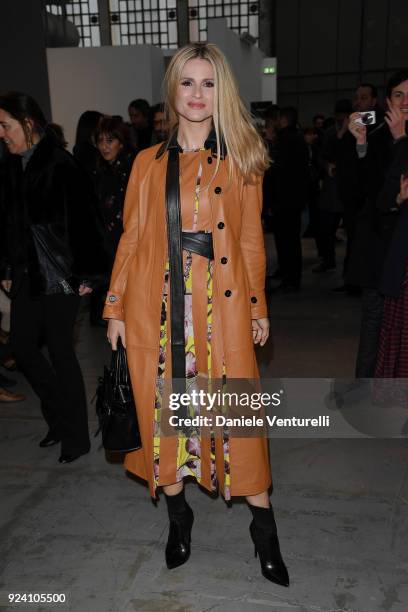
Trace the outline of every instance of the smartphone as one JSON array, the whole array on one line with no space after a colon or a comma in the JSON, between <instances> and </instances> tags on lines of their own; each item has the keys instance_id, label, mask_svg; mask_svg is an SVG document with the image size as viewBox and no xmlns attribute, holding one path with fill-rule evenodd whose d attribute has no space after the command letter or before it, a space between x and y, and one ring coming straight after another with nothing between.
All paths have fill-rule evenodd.
<instances>
[{"instance_id":1,"label":"smartphone","mask_svg":"<svg viewBox=\"0 0 408 612\"><path fill-rule=\"evenodd\" d=\"M367 126L376 124L376 112L374 111L366 111L364 112L360 112L360 117L356 119L355 120L355 124L356 123Z\"/></svg>"}]
</instances>

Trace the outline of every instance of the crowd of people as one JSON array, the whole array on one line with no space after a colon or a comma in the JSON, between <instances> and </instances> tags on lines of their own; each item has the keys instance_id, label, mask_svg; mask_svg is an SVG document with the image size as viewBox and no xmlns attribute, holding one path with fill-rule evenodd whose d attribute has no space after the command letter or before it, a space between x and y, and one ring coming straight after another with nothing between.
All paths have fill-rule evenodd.
<instances>
[{"instance_id":1,"label":"crowd of people","mask_svg":"<svg viewBox=\"0 0 408 612\"><path fill-rule=\"evenodd\" d=\"M408 71L401 71L392 76L386 88L386 100L380 105L376 85L362 82L356 89L353 100L342 99L335 104L333 116L315 114L310 125L300 126L296 107L269 106L264 115L263 139L271 161L263 179L263 230L274 232L278 269L269 272L271 279L279 281L277 286L270 285L273 292L292 293L301 290L302 270L302 238L314 238L318 262L311 272L324 275L336 268L337 229L343 225L346 237L346 253L343 264L344 284L333 291L362 295L362 312L361 334L355 376L364 377L391 373L384 343L389 343L389 336L380 326L390 326L396 315L388 311L399 295L405 251L401 228L396 233L391 251L387 256L395 224L402 225L406 187L408 166L406 132ZM106 326L102 312L116 250L123 230L122 219L125 194L133 162L138 152L169 138L168 125L163 102L152 106L144 99L134 99L128 106L128 122L119 116L109 116L97 111L86 111L79 117L73 154L77 169L89 179L87 190L91 190L98 222L103 231L104 265L90 298L90 321L92 325ZM16 366L16 347L9 344L8 299L13 292L7 291L7 267L3 266L3 289L0 306L3 312L0 345L2 365L12 371ZM6 175L12 175L13 158L5 127L0 142L0 167L2 175L2 219L6 219L5 208L8 199ZM57 149L66 147L63 128L42 118L38 128ZM0 373L0 401L21 401L25 397L9 389L15 382ZM15 120L23 122L32 120L19 107ZM359 122L360 113L372 113L366 126ZM2 113L8 115L9 100L6 96ZM306 214L308 222L306 230L301 226ZM29 152L39 143L29 143ZM5 230L1 244L6 245ZM395 372L401 375L400 364Z\"/></svg>"},{"instance_id":2,"label":"crowd of people","mask_svg":"<svg viewBox=\"0 0 408 612\"><path fill-rule=\"evenodd\" d=\"M385 102L381 106L376 86L363 82L356 88L354 100L341 99L336 103L333 116L315 114L310 126L299 126L297 108L272 106L265 112L263 137L271 162L263 180L263 222L265 231L272 231L275 239L278 268L269 276L280 281L273 292L293 293L300 290L302 275L302 238L314 238L319 261L312 271L317 275L336 269L337 230L342 224L346 235L346 253L343 265L344 284L333 291L362 294L363 309L360 342L355 376L362 377L391 373L383 345L390 336L380 329L384 320L391 326L390 305L398 297L402 263L404 259L403 237L386 257L396 221L400 226L404 217L399 201L404 202L407 177L401 178L408 170L406 127L408 71L400 71L391 78L387 86ZM140 151L168 138L168 124L163 103L150 107L146 100L136 99L128 104L129 122L118 116L107 116L97 111L85 111L78 122L73 155L78 165L88 176L104 236L105 266L90 298L90 320L92 325L106 325L101 315L112 265L121 234L124 199L133 161ZM7 297L2 293L3 324L0 346L3 366L11 370L16 367L15 358L16 350L8 344ZM6 174L10 173L13 151L4 144L8 137L5 132L0 140L3 204L6 198ZM23 396L10 390L14 381L0 374L0 401L21 401ZM57 147L66 147L63 129L56 124L47 124L47 138ZM374 111L366 125L358 122L360 114ZM381 336L382 365L377 361L378 345ZM309 223L305 231L301 228L305 212ZM389 297L387 311L383 312L385 295Z\"/></svg>"},{"instance_id":3,"label":"crowd of people","mask_svg":"<svg viewBox=\"0 0 408 612\"><path fill-rule=\"evenodd\" d=\"M140 98L129 103L129 121L90 109L79 118L73 155L67 151L62 127L48 123L36 101L26 94L13 92L0 95L0 165L2 328L0 336L0 361L4 366L21 368L38 397L49 430L39 444L42 448L61 443L60 463L70 463L90 451L85 385L73 344L73 333L81 298L90 295L90 324L108 327L107 335L114 351L119 337L126 348L143 441L142 449L127 458L126 468L147 480L152 494L163 485L171 523L165 558L170 569L188 561L193 514L184 498L183 477L191 474L210 492L219 486L226 500L232 495L246 495L253 517L250 534L260 555L263 576L287 587L290 579L280 554L275 523L267 492L271 480L265 439L210 441L199 438L194 454L187 438L185 457L151 434L159 408L155 385L171 371L174 378L189 378L204 370L205 375L258 378L253 344L265 344L269 333L265 292L265 261L262 230L274 233L278 268L271 276L280 281L274 292L298 293L302 282L302 216L307 209L309 224L303 236L314 238L319 261L312 273L322 275L336 268L336 231L342 221L348 241L343 266L344 290L362 295L361 330L355 377L408 377L408 70L399 71L388 80L384 104L380 106L376 86L363 82L357 87L354 99L337 101L332 118L316 113L311 126L300 127L296 108L272 106L266 111L262 136L240 100L226 60L214 45L194 44L181 49L172 60L166 78L167 101L152 107ZM0 374L0 402L22 401L25 397L9 390L14 381ZM48 360L40 348L44 342L48 349Z\"/></svg>"},{"instance_id":4,"label":"crowd of people","mask_svg":"<svg viewBox=\"0 0 408 612\"><path fill-rule=\"evenodd\" d=\"M2 286L0 305L1 320L0 357L3 367L11 371L18 366L27 374L32 364L36 371L27 377L40 396L44 415L50 412L46 405L54 403L54 394L66 388L81 390L76 403L84 414L85 399L81 377L73 377L73 387L69 383L68 367L57 380L52 374L37 348L45 314L38 312L34 326L30 318L38 303L37 299L32 303L28 302L27 283L17 292L21 279L17 279L14 259L23 259L26 255L14 253L15 229L26 221L19 217L26 206L21 193L27 189L27 198L49 205L54 200L64 207L64 213L74 218L59 219L63 226L62 232L72 232L70 243L75 253L83 242L93 247L79 256L86 261L94 248L101 251L99 268L90 297L90 324L97 326L106 326L102 312L116 250L123 230L122 218L125 194L133 162L140 151L166 139L167 132L163 103L150 107L146 100L136 99L129 103L129 122L118 116L109 116L97 111L86 111L79 117L72 157L65 149L67 145L62 126L46 122L41 110L33 99L24 94L12 93L2 97L0 155ZM61 352L61 362L67 359L69 354L78 374L78 365L71 349L63 348L59 326L63 320L56 308L54 327L48 331L49 339L55 341L57 346L51 353L52 367L58 372L53 356ZM25 400L24 395L12 391L15 381L0 373L0 402L15 402ZM52 417L48 417L49 430L44 445L61 438ZM79 300L71 300L75 304L66 333L65 341L69 344ZM37 246L30 237L23 249L29 249L32 261L38 256ZM30 296L38 297L45 288L30 284ZM54 391L42 388L40 378L48 382L53 379ZM33 344L31 357L27 351L28 331ZM34 184L40 176L45 182L34 188ZM12 262L14 266L14 288L11 282ZM85 447L89 445L88 435L84 433ZM55 286L51 292L58 294L61 288ZM79 234L86 226L90 230L83 235ZM40 220L37 216L29 221L34 224ZM10 317L13 322L13 331L10 335ZM27 281L28 275L23 273L21 278ZM64 387L61 376L67 376ZM14 210L7 210L13 201ZM70 205L63 204L61 197ZM20 210L16 209L20 200ZM56 164L58 173L54 174Z\"/></svg>"},{"instance_id":5,"label":"crowd of people","mask_svg":"<svg viewBox=\"0 0 408 612\"><path fill-rule=\"evenodd\" d=\"M392 75L386 84L385 99L380 105L377 89L372 83L362 83L356 88L354 100L341 99L336 103L333 118L316 113L312 126L303 129L298 125L296 108L271 108L266 114L265 139L272 162L264 177L264 223L274 233L279 267L271 276L282 279L276 290L289 294L300 290L302 273L301 218L306 207L310 224L302 236L314 238L319 262L311 271L316 274L324 274L336 268L336 232L341 222L346 232L346 252L343 264L344 284L334 290L362 296L361 332L355 370L356 378L387 377L404 377L408 375L407 335L407 283L406 272L408 244L406 237L406 208L408 177L408 70L401 70Z\"/></svg>"}]
</instances>

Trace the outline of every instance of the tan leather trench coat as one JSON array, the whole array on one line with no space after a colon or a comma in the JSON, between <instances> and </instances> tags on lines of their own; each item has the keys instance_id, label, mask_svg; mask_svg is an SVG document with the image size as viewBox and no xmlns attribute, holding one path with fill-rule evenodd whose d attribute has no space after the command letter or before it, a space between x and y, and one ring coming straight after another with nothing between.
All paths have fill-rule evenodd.
<instances>
[{"instance_id":1,"label":"tan leather trench coat","mask_svg":"<svg viewBox=\"0 0 408 612\"><path fill-rule=\"evenodd\" d=\"M148 481L151 495L155 496L153 469L153 418L159 350L160 321L164 273L167 255L165 192L167 153L156 159L160 144L140 152L134 163L127 190L124 213L124 230L117 252L103 318L113 318L125 321L127 353L143 448L126 455L125 469ZM254 350L250 320L268 316L264 291L265 273L265 257L261 219L262 197L260 176L252 186L235 177L229 188L227 162L221 159L218 173L209 188L200 190L200 203L206 197L210 206L214 253L213 293L213 333L214 353L223 355L215 363L214 377L222 377L222 361L224 361L228 378L255 378L259 376ZM231 496L254 495L267 489L271 483L267 440L262 438L235 438L230 441ZM176 482L177 438L166 437L160 444L160 486ZM202 169L201 185L206 186L212 177L217 159L214 150L208 149L200 152ZM180 155L181 199L194 193L196 177L183 176L183 155ZM210 490L210 473L204 466L201 484ZM206 321L198 321L197 329L206 329ZM171 359L166 358L166 368L171 366ZM223 470L221 463L216 469ZM219 486L223 494L222 481Z\"/></svg>"}]
</instances>

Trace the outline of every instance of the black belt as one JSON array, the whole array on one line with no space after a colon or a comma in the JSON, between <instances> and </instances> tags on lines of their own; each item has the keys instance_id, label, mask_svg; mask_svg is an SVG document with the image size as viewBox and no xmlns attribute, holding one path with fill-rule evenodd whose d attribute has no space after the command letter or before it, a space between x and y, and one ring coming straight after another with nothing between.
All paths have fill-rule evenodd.
<instances>
[{"instance_id":1,"label":"black belt","mask_svg":"<svg viewBox=\"0 0 408 612\"><path fill-rule=\"evenodd\" d=\"M182 249L191 251L209 259L214 259L212 234L207 232L181 232L181 225L179 171L179 151L177 146L169 146L166 179L166 196L167 224L170 282L171 340L172 379L183 379L176 386L179 392L183 392L184 381L186 372L185 359L184 305L184 282Z\"/></svg>"},{"instance_id":2,"label":"black belt","mask_svg":"<svg viewBox=\"0 0 408 612\"><path fill-rule=\"evenodd\" d=\"M214 258L212 233L203 231L199 231L197 232L182 232L182 248L197 254L211 260L215 259Z\"/></svg>"}]
</instances>

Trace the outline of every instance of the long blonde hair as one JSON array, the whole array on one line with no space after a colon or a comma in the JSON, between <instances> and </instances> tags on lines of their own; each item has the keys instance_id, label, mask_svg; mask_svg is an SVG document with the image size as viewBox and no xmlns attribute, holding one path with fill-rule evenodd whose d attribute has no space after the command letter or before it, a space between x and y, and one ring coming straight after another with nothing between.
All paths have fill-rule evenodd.
<instances>
[{"instance_id":1,"label":"long blonde hair","mask_svg":"<svg viewBox=\"0 0 408 612\"><path fill-rule=\"evenodd\" d=\"M213 121L216 136L218 153L221 149L221 138L224 141L227 153L229 177L230 181L235 172L242 175L245 182L252 182L254 175L262 175L269 165L269 158L262 139L253 125L250 114L241 100L236 82L231 69L225 57L216 45L207 43L192 43L181 48L173 57L167 69L164 82L165 111L171 134L176 131L178 124L178 116L176 110L176 100L177 90L185 63L192 59L203 59L209 61L212 66L214 74L214 88ZM220 160L218 155L214 176L218 171Z\"/></svg>"}]
</instances>

